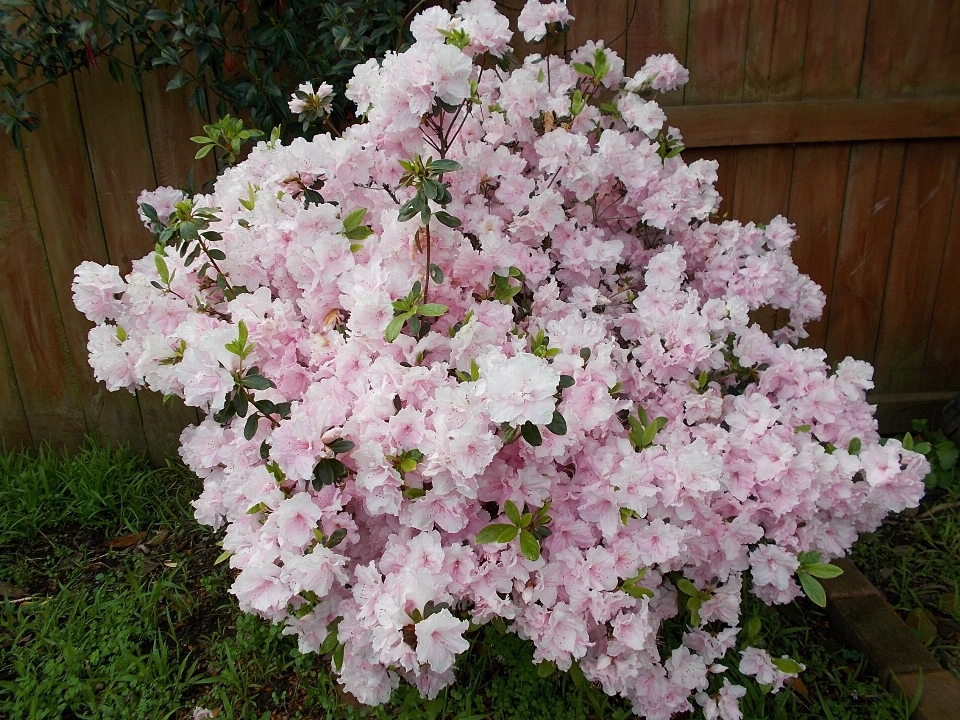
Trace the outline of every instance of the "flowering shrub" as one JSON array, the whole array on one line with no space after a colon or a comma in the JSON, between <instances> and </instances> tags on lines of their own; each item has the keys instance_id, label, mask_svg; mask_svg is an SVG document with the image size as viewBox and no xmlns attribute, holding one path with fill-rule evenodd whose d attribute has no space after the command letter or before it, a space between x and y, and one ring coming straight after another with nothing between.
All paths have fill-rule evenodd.
<instances>
[{"instance_id":1,"label":"flowering shrub","mask_svg":"<svg viewBox=\"0 0 960 720\"><path fill-rule=\"evenodd\" d=\"M360 66L346 92L365 120L340 136L259 144L244 163L224 171L211 194L190 199L164 188L142 196L145 223L158 234L158 247L123 280L115 268L83 263L74 286L76 306L95 322L88 346L96 375L112 389L144 386L181 397L208 415L183 433L182 457L205 480L196 518L225 532L223 547L238 575L232 589L243 609L283 624L305 651L329 652L345 687L365 704L386 702L402 676L431 698L450 682L475 626L490 622L533 641L536 660L579 672L609 693L627 697L645 718L666 718L699 705L708 718L738 718L743 687L730 681L721 659L775 691L802 666L738 642L741 594L746 587L768 603L785 603L803 592L824 603L819 578L838 574L829 563L888 513L918 504L928 463L893 439L882 445L864 392L872 386L870 365L848 358L830 372L823 351L792 346L823 307L823 294L789 259L794 230L782 216L763 226L710 220L718 205L715 161L684 162L681 137L652 98L685 82L688 74L671 55L651 57L634 77L623 77L623 61L601 43L589 43L566 60L531 56L511 72L497 65L512 34L491 0L469 0L453 15L435 6L414 19L412 48ZM564 6L532 2L521 14L520 30L533 39L570 20ZM786 309L791 320L771 338L751 323L749 313L765 305ZM322 114L327 95L310 86L291 101L292 112Z\"/></svg>"}]
</instances>

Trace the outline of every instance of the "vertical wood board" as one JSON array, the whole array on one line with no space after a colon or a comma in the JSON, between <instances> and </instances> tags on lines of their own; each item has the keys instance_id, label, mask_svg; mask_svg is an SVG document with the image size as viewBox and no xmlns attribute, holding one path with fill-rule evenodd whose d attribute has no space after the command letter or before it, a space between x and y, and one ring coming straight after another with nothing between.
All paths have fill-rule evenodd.
<instances>
[{"instance_id":1,"label":"vertical wood board","mask_svg":"<svg viewBox=\"0 0 960 720\"><path fill-rule=\"evenodd\" d=\"M688 34L687 66L692 76L684 91L684 104L736 103L741 100L744 82L744 70L748 21L748 0L691 0Z\"/></svg>"},{"instance_id":2,"label":"vertical wood board","mask_svg":"<svg viewBox=\"0 0 960 720\"><path fill-rule=\"evenodd\" d=\"M68 354L32 198L32 193L23 160L7 137L0 137L0 315L32 439L36 442L48 441L59 447L77 448L81 442L86 429Z\"/></svg>"},{"instance_id":3,"label":"vertical wood board","mask_svg":"<svg viewBox=\"0 0 960 720\"><path fill-rule=\"evenodd\" d=\"M948 228L946 246L937 284L937 294L923 371L922 390L954 390L960 388L960 294L960 177L954 191L951 216Z\"/></svg>"},{"instance_id":4,"label":"vertical wood board","mask_svg":"<svg viewBox=\"0 0 960 720\"><path fill-rule=\"evenodd\" d=\"M828 317L828 327L825 348L832 363L849 356L873 362L875 356L891 247L895 225L906 144L898 141L879 143L854 143L851 153L834 277Z\"/></svg>"},{"instance_id":5,"label":"vertical wood board","mask_svg":"<svg viewBox=\"0 0 960 720\"><path fill-rule=\"evenodd\" d=\"M908 143L889 270L887 277L876 360L876 384L878 392L916 392L921 386L926 346L932 322L935 301L960 158L960 141L916 141Z\"/></svg>"},{"instance_id":6,"label":"vertical wood board","mask_svg":"<svg viewBox=\"0 0 960 720\"><path fill-rule=\"evenodd\" d=\"M824 347L827 335L829 313L833 297L833 285L850 155L850 143L833 143L800 146L796 148L792 175L789 219L795 223L798 237L792 248L792 256L801 273L807 274L820 286L827 297L822 319L808 323L806 327L809 337L801 344L805 346Z\"/></svg>"},{"instance_id":7,"label":"vertical wood board","mask_svg":"<svg viewBox=\"0 0 960 720\"><path fill-rule=\"evenodd\" d=\"M74 376L77 380L87 430L103 437L126 442L136 449L144 449L145 441L136 399L128 393L110 393L95 379L87 358L87 333L92 326L73 305L71 289L75 268L86 259L105 265L108 260L85 144L76 142L83 134L72 84L64 81L63 87L49 86L31 95L31 109L49 121L25 138L25 157L33 188L42 190L34 194L41 235L44 239L58 309L62 320Z\"/></svg>"},{"instance_id":8,"label":"vertical wood board","mask_svg":"<svg viewBox=\"0 0 960 720\"><path fill-rule=\"evenodd\" d=\"M0 450L8 450L32 446L33 442L29 426L22 402L9 347L3 327L0 321Z\"/></svg>"}]
</instances>

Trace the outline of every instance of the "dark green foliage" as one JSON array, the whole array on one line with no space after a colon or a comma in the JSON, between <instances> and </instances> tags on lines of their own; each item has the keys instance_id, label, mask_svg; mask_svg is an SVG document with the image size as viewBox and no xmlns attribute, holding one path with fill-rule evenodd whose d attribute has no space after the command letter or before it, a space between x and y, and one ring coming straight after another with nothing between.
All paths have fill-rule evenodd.
<instances>
[{"instance_id":1,"label":"dark green foliage","mask_svg":"<svg viewBox=\"0 0 960 720\"><path fill-rule=\"evenodd\" d=\"M51 2L0 3L0 125L20 147L22 130L35 130L41 119L23 109L23 100L30 91L80 69L106 62L113 79L139 87L141 74L158 67L171 67L177 70L166 89L191 88L190 104L206 117L208 91L216 101L216 114L222 117L231 111L248 113L254 125L266 132L278 124L297 134L312 134L291 120L288 101L300 82L311 80L331 83L338 95L332 106L333 122L341 127L350 121L350 105L341 94L356 65L402 46L407 40L403 22L413 3L403 0L342 0L338 2L311 0L280 0L250 4L242 0L191 0L163 5L141 0L55 0ZM135 61L129 63L118 50L133 42Z\"/></svg>"}]
</instances>

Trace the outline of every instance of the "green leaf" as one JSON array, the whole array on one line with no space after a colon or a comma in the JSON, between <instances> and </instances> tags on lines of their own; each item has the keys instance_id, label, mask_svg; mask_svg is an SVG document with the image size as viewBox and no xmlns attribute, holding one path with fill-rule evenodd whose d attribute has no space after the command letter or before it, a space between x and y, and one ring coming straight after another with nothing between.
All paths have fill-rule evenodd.
<instances>
[{"instance_id":1,"label":"green leaf","mask_svg":"<svg viewBox=\"0 0 960 720\"><path fill-rule=\"evenodd\" d=\"M914 445L913 451L922 455L925 455L931 451L932 447L929 442L922 442Z\"/></svg>"},{"instance_id":2,"label":"green leaf","mask_svg":"<svg viewBox=\"0 0 960 720\"><path fill-rule=\"evenodd\" d=\"M517 535L519 528L514 525L506 525L504 529L501 530L497 537L497 542L502 543L507 543L512 541Z\"/></svg>"},{"instance_id":3,"label":"green leaf","mask_svg":"<svg viewBox=\"0 0 960 720\"><path fill-rule=\"evenodd\" d=\"M459 227L462 223L460 219L450 214L443 210L439 210L433 214L440 223L448 227L453 228Z\"/></svg>"},{"instance_id":4,"label":"green leaf","mask_svg":"<svg viewBox=\"0 0 960 720\"><path fill-rule=\"evenodd\" d=\"M198 150L196 154L194 159L202 159L211 152L215 145L206 145Z\"/></svg>"},{"instance_id":5,"label":"green leaf","mask_svg":"<svg viewBox=\"0 0 960 720\"><path fill-rule=\"evenodd\" d=\"M854 437L850 442L848 446L848 453L851 455L858 455L862 448L862 442L859 437Z\"/></svg>"},{"instance_id":6,"label":"green leaf","mask_svg":"<svg viewBox=\"0 0 960 720\"><path fill-rule=\"evenodd\" d=\"M340 544L345 538L347 534L347 530L344 528L337 528L324 543L327 548L333 548Z\"/></svg>"},{"instance_id":7,"label":"green leaf","mask_svg":"<svg viewBox=\"0 0 960 720\"><path fill-rule=\"evenodd\" d=\"M837 566L826 563L814 563L801 566L804 571L815 577L827 579L836 577L843 574L843 570Z\"/></svg>"},{"instance_id":8,"label":"green leaf","mask_svg":"<svg viewBox=\"0 0 960 720\"><path fill-rule=\"evenodd\" d=\"M343 219L343 223L345 231L348 231L356 229L360 227L367 212L367 208L358 208L350 213Z\"/></svg>"},{"instance_id":9,"label":"green leaf","mask_svg":"<svg viewBox=\"0 0 960 720\"><path fill-rule=\"evenodd\" d=\"M530 512L525 512L520 518L519 523L516 524L521 528L525 528L529 526L532 520L533 514Z\"/></svg>"},{"instance_id":10,"label":"green leaf","mask_svg":"<svg viewBox=\"0 0 960 720\"><path fill-rule=\"evenodd\" d=\"M118 84L122 84L123 80L123 70L116 58L111 56L108 61L108 68L111 76Z\"/></svg>"},{"instance_id":11,"label":"green leaf","mask_svg":"<svg viewBox=\"0 0 960 720\"><path fill-rule=\"evenodd\" d=\"M910 433L906 433L902 441L903 447L908 450L914 450L914 441L912 436Z\"/></svg>"},{"instance_id":12,"label":"green leaf","mask_svg":"<svg viewBox=\"0 0 960 720\"><path fill-rule=\"evenodd\" d=\"M947 470L952 469L960 458L960 451L952 441L943 441L937 445L936 453L938 461L942 469Z\"/></svg>"},{"instance_id":13,"label":"green leaf","mask_svg":"<svg viewBox=\"0 0 960 720\"><path fill-rule=\"evenodd\" d=\"M327 485L333 484L349 474L348 468L339 460L332 458L324 458L317 463L314 469L314 474L313 483L314 489L318 490Z\"/></svg>"},{"instance_id":14,"label":"green leaf","mask_svg":"<svg viewBox=\"0 0 960 720\"><path fill-rule=\"evenodd\" d=\"M528 530L524 529L520 531L520 546L522 554L529 560L534 561L539 561L541 554L540 544L536 539Z\"/></svg>"},{"instance_id":15,"label":"green leaf","mask_svg":"<svg viewBox=\"0 0 960 720\"><path fill-rule=\"evenodd\" d=\"M431 279L434 283L439 285L443 282L444 276L442 270L438 265L431 263L429 267L429 272Z\"/></svg>"},{"instance_id":16,"label":"green leaf","mask_svg":"<svg viewBox=\"0 0 960 720\"><path fill-rule=\"evenodd\" d=\"M523 438L527 443L534 447L539 447L542 443L542 437L539 428L529 421L525 421L521 427L520 431Z\"/></svg>"},{"instance_id":17,"label":"green leaf","mask_svg":"<svg viewBox=\"0 0 960 720\"><path fill-rule=\"evenodd\" d=\"M504 530L511 529L516 529L515 526L503 523L494 523L483 528L477 535L475 542L477 544L487 544L500 542L499 537Z\"/></svg>"},{"instance_id":18,"label":"green leaf","mask_svg":"<svg viewBox=\"0 0 960 720\"><path fill-rule=\"evenodd\" d=\"M552 434L562 436L566 434L567 430L567 425L565 419L562 414L557 411L554 411L552 420L545 428L552 433Z\"/></svg>"},{"instance_id":19,"label":"green leaf","mask_svg":"<svg viewBox=\"0 0 960 720\"><path fill-rule=\"evenodd\" d=\"M438 159L430 161L429 169L432 174L437 174L456 171L462 169L462 165L454 160L444 159Z\"/></svg>"},{"instance_id":20,"label":"green leaf","mask_svg":"<svg viewBox=\"0 0 960 720\"><path fill-rule=\"evenodd\" d=\"M368 227L366 225L343 232L344 236L348 239L354 241L361 241L370 236L374 232Z\"/></svg>"},{"instance_id":21,"label":"green leaf","mask_svg":"<svg viewBox=\"0 0 960 720\"><path fill-rule=\"evenodd\" d=\"M595 72L592 66L586 64L577 62L572 64L573 69L580 74L589 77L594 77Z\"/></svg>"},{"instance_id":22,"label":"green leaf","mask_svg":"<svg viewBox=\"0 0 960 720\"><path fill-rule=\"evenodd\" d=\"M792 659L784 657L779 658L772 658L773 664L782 672L786 674L797 675L803 671L803 666Z\"/></svg>"},{"instance_id":23,"label":"green leaf","mask_svg":"<svg viewBox=\"0 0 960 720\"><path fill-rule=\"evenodd\" d=\"M571 387L575 385L575 380L572 376L566 375L561 375L560 380L558 385L558 389L562 391L567 388Z\"/></svg>"},{"instance_id":24,"label":"green leaf","mask_svg":"<svg viewBox=\"0 0 960 720\"><path fill-rule=\"evenodd\" d=\"M404 497L410 500L415 500L422 497L426 496L426 491L422 488L408 488L403 491Z\"/></svg>"},{"instance_id":25,"label":"green leaf","mask_svg":"<svg viewBox=\"0 0 960 720\"><path fill-rule=\"evenodd\" d=\"M395 316L388 325L385 331L385 338L388 343L391 343L397 339L404 325L413 314L411 311Z\"/></svg>"},{"instance_id":26,"label":"green leaf","mask_svg":"<svg viewBox=\"0 0 960 720\"><path fill-rule=\"evenodd\" d=\"M425 206L425 199L424 195L418 192L415 196L402 205L399 212L398 219L401 223L408 221L418 214Z\"/></svg>"},{"instance_id":27,"label":"green leaf","mask_svg":"<svg viewBox=\"0 0 960 720\"><path fill-rule=\"evenodd\" d=\"M258 374L249 374L240 381L242 385L247 388L257 390L264 390L277 387L276 386L273 381Z\"/></svg>"},{"instance_id":28,"label":"green leaf","mask_svg":"<svg viewBox=\"0 0 960 720\"><path fill-rule=\"evenodd\" d=\"M821 607L826 607L826 593L821 583L811 575L801 570L797 572L801 587L809 599L817 605Z\"/></svg>"},{"instance_id":29,"label":"green leaf","mask_svg":"<svg viewBox=\"0 0 960 720\"><path fill-rule=\"evenodd\" d=\"M319 654L326 654L332 652L337 647L338 643L337 630L331 630L328 634L319 648Z\"/></svg>"},{"instance_id":30,"label":"green leaf","mask_svg":"<svg viewBox=\"0 0 960 720\"><path fill-rule=\"evenodd\" d=\"M166 91L172 91L186 86L190 81L189 77L185 76L182 71L178 71L176 75L166 84Z\"/></svg>"},{"instance_id":31,"label":"green leaf","mask_svg":"<svg viewBox=\"0 0 960 720\"><path fill-rule=\"evenodd\" d=\"M557 667L554 661L548 660L544 660L536 665L537 677L543 679L549 678L556 673Z\"/></svg>"},{"instance_id":32,"label":"green leaf","mask_svg":"<svg viewBox=\"0 0 960 720\"><path fill-rule=\"evenodd\" d=\"M338 644L335 649L333 655L333 659L335 666L338 671L342 668L343 663L345 646L342 644Z\"/></svg>"},{"instance_id":33,"label":"green leaf","mask_svg":"<svg viewBox=\"0 0 960 720\"><path fill-rule=\"evenodd\" d=\"M504 512L514 525L520 526L520 521L521 515L516 505L513 501L508 499L505 503L504 508Z\"/></svg>"},{"instance_id":34,"label":"green leaf","mask_svg":"<svg viewBox=\"0 0 960 720\"><path fill-rule=\"evenodd\" d=\"M163 255L159 252L154 252L155 265L159 276L164 285L169 285L170 279L170 274Z\"/></svg>"},{"instance_id":35,"label":"green leaf","mask_svg":"<svg viewBox=\"0 0 960 720\"><path fill-rule=\"evenodd\" d=\"M757 636L761 630L762 624L761 620L759 616L755 616L749 620L746 625L747 638L751 639Z\"/></svg>"},{"instance_id":36,"label":"green leaf","mask_svg":"<svg viewBox=\"0 0 960 720\"><path fill-rule=\"evenodd\" d=\"M445 305L434 303L428 303L423 305L419 305L417 309L417 314L426 317L438 317L448 312L449 308Z\"/></svg>"},{"instance_id":37,"label":"green leaf","mask_svg":"<svg viewBox=\"0 0 960 720\"><path fill-rule=\"evenodd\" d=\"M415 470L418 464L416 460L410 457L405 457L400 461L399 466L400 470L405 473L412 472Z\"/></svg>"},{"instance_id":38,"label":"green leaf","mask_svg":"<svg viewBox=\"0 0 960 720\"><path fill-rule=\"evenodd\" d=\"M694 586L692 582L685 578L680 578L676 583L677 589L689 596L694 597L698 596L700 591Z\"/></svg>"},{"instance_id":39,"label":"green leaf","mask_svg":"<svg viewBox=\"0 0 960 720\"><path fill-rule=\"evenodd\" d=\"M326 446L335 454L341 454L349 452L355 448L355 444L351 441L342 438L338 438Z\"/></svg>"},{"instance_id":40,"label":"green leaf","mask_svg":"<svg viewBox=\"0 0 960 720\"><path fill-rule=\"evenodd\" d=\"M259 413L252 413L245 423L243 434L245 440L249 441L253 439L257 431L258 427Z\"/></svg>"},{"instance_id":41,"label":"green leaf","mask_svg":"<svg viewBox=\"0 0 960 720\"><path fill-rule=\"evenodd\" d=\"M232 551L223 551L217 558L214 563L214 565L220 564L226 560L232 555Z\"/></svg>"}]
</instances>

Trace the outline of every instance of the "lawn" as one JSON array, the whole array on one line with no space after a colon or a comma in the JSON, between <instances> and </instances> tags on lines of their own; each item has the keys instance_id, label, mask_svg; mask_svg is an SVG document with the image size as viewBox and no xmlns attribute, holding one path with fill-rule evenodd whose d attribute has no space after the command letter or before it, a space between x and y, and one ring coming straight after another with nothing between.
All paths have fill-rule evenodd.
<instances>
[{"instance_id":1,"label":"lawn","mask_svg":"<svg viewBox=\"0 0 960 720\"><path fill-rule=\"evenodd\" d=\"M256 618L241 614L228 591L232 575L226 563L218 564L217 535L193 521L189 500L200 492L197 479L177 465L157 470L130 450L108 450L91 443L78 454L67 458L51 452L0 454L0 593L7 598L0 603L0 716L12 718L190 718L198 705L223 718L259 718L540 719L630 718L630 710L573 674L547 673L532 664L532 646L490 626L477 630L475 646L459 664L459 682L433 701L423 701L411 688L398 688L388 706L364 709L339 690L329 671L330 658L298 653L295 640ZM765 695L748 679L743 715L752 719L889 719L906 717L905 701L885 691L867 672L860 654L844 648L832 633L823 613L806 600L779 608L767 608L749 596L743 610L759 643L776 655L787 654L808 666L798 682L778 695ZM936 489L918 514L894 519L858 546L855 557L906 614L912 610L918 628L946 665L957 671L956 630L960 576L960 491Z\"/></svg>"}]
</instances>

